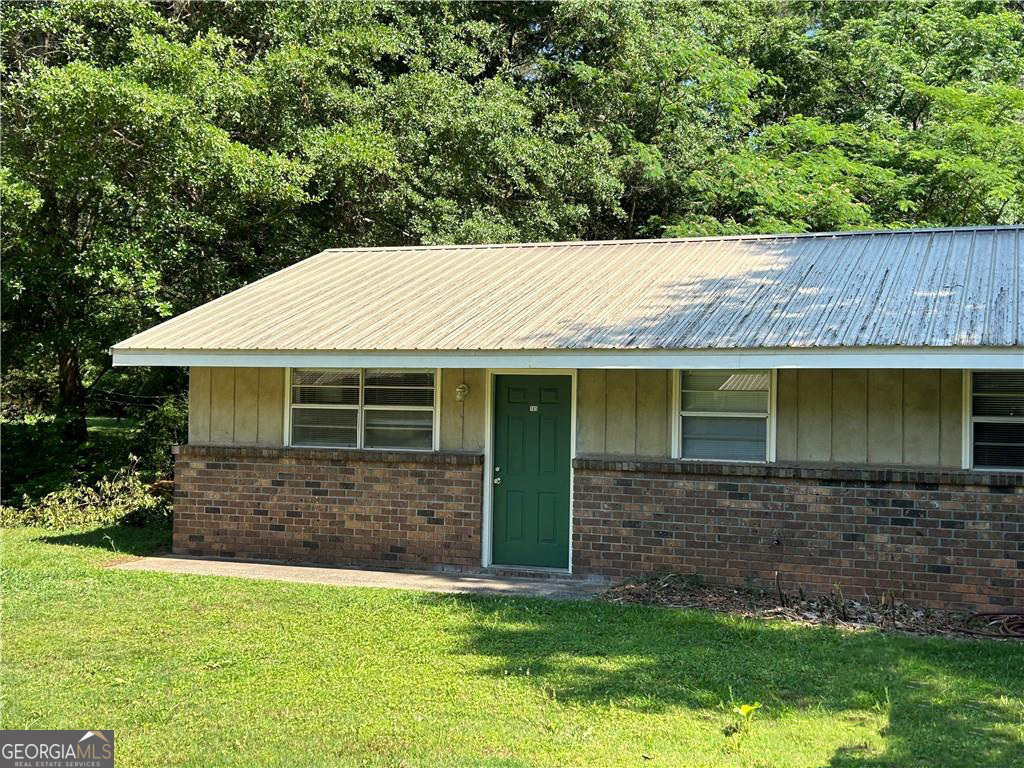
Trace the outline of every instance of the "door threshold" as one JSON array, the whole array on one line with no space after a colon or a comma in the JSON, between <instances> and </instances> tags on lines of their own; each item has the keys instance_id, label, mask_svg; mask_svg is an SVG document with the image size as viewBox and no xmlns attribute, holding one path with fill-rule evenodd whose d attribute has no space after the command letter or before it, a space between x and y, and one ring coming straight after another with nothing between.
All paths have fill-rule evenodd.
<instances>
[{"instance_id":1,"label":"door threshold","mask_svg":"<svg viewBox=\"0 0 1024 768\"><path fill-rule=\"evenodd\" d=\"M572 572L567 568L562 568L539 566L509 565L495 563L482 569L486 573L500 575L541 578L572 578Z\"/></svg>"}]
</instances>

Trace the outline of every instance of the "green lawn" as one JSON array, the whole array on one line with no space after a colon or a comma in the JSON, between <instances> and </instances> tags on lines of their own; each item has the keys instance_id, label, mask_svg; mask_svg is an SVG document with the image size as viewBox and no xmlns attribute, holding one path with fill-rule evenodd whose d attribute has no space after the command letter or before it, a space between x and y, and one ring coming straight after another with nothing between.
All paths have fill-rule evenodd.
<instances>
[{"instance_id":1,"label":"green lawn","mask_svg":"<svg viewBox=\"0 0 1024 768\"><path fill-rule=\"evenodd\" d=\"M3 619L2 728L114 728L119 765L294 765L809 766L1024 766L1024 647L1015 644L852 634L679 610L523 599L482 598L127 572L100 567L117 550L136 553L166 546L166 533L115 529L67 534L22 529L2 532ZM764 705L745 728L726 736L738 722L732 706L756 701Z\"/></svg>"}]
</instances>

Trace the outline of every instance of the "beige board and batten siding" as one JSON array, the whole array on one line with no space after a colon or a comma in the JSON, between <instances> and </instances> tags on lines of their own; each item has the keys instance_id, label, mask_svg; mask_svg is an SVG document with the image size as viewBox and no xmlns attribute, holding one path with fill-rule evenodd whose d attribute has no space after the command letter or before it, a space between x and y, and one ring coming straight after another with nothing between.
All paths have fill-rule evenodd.
<instances>
[{"instance_id":1,"label":"beige board and batten siding","mask_svg":"<svg viewBox=\"0 0 1024 768\"><path fill-rule=\"evenodd\" d=\"M243 445L281 446L284 442L285 368L191 367L189 373L189 422L188 439L190 444Z\"/></svg>"},{"instance_id":2,"label":"beige board and batten siding","mask_svg":"<svg viewBox=\"0 0 1024 768\"><path fill-rule=\"evenodd\" d=\"M486 428L486 379L484 369L471 369L454 368L441 370L440 417L440 447L442 451L481 453L484 451ZM468 392L464 401L456 401L456 390L462 383L468 387Z\"/></svg>"},{"instance_id":3,"label":"beige board and batten siding","mask_svg":"<svg viewBox=\"0 0 1024 768\"><path fill-rule=\"evenodd\" d=\"M777 460L783 462L822 462L900 466L961 466L962 372L930 370L780 369L777 396ZM585 455L668 457L671 453L672 397L673 375L668 370L582 370L578 372L577 453ZM189 443L197 444L284 445L285 368L192 367L189 375ZM445 451L483 452L486 433L486 372L481 369L443 369L441 376L440 447ZM470 388L465 401L457 402L454 391L463 382Z\"/></svg>"},{"instance_id":4,"label":"beige board and batten siding","mask_svg":"<svg viewBox=\"0 0 1024 768\"><path fill-rule=\"evenodd\" d=\"M900 466L960 467L961 463L963 372L954 370L780 369L777 382L777 461ZM577 453L584 455L648 456L671 456L671 427L678 414L673 412L672 371L618 370L579 370L578 375L577 425Z\"/></svg>"},{"instance_id":5,"label":"beige board and batten siding","mask_svg":"<svg viewBox=\"0 0 1024 768\"><path fill-rule=\"evenodd\" d=\"M189 378L189 444L234 444L280 446L284 444L285 368L264 368L192 367ZM441 376L440 450L479 453L483 451L485 436L485 378L483 369L444 369ZM456 388L463 382L469 387L468 397L462 402L456 401Z\"/></svg>"},{"instance_id":6,"label":"beige board and batten siding","mask_svg":"<svg viewBox=\"0 0 1024 768\"><path fill-rule=\"evenodd\" d=\"M777 459L781 462L821 462L899 466L961 467L962 444L963 372L954 370L815 369L779 370L777 400Z\"/></svg>"},{"instance_id":7,"label":"beige board and batten siding","mask_svg":"<svg viewBox=\"0 0 1024 768\"><path fill-rule=\"evenodd\" d=\"M627 456L668 457L670 449L672 372L663 370L579 370L577 385L577 452L581 454L611 454ZM442 450L479 453L484 451L486 436L486 370L465 368L442 369L441 380L440 445ZM456 401L456 388L463 383L469 387L465 401Z\"/></svg>"},{"instance_id":8,"label":"beige board and batten siding","mask_svg":"<svg viewBox=\"0 0 1024 768\"><path fill-rule=\"evenodd\" d=\"M665 370L581 370L577 374L577 453L583 455L607 455L649 457L669 457L671 448L672 398L673 372Z\"/></svg>"}]
</instances>

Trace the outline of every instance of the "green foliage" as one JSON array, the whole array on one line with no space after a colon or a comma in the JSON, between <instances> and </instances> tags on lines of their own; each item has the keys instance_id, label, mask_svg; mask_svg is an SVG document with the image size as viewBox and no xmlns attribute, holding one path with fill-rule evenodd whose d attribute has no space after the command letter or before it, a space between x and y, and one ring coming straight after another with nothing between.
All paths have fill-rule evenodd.
<instances>
[{"instance_id":1,"label":"green foliage","mask_svg":"<svg viewBox=\"0 0 1024 768\"><path fill-rule=\"evenodd\" d=\"M109 477L105 476L94 485L67 486L48 494L35 503L29 501L20 508L0 506L0 527L35 526L57 530L83 526L126 524L135 525L170 524L170 506L168 497L154 492L139 476L135 464L131 464Z\"/></svg>"},{"instance_id":2,"label":"green foliage","mask_svg":"<svg viewBox=\"0 0 1024 768\"><path fill-rule=\"evenodd\" d=\"M755 702L752 704L743 704L734 706L733 711L742 717L745 721L749 721L753 716L762 706L760 702Z\"/></svg>"},{"instance_id":3,"label":"green foliage","mask_svg":"<svg viewBox=\"0 0 1024 768\"><path fill-rule=\"evenodd\" d=\"M81 445L70 445L62 439L62 423L51 415L30 415L23 418L0 423L0 434L3 446L3 465L0 474L0 497L4 504L22 506L28 498L30 503L55 490L68 486L96 483L104 474L111 474L126 463L132 448L132 436L127 422L125 428L89 429L87 441Z\"/></svg>"},{"instance_id":4,"label":"green foliage","mask_svg":"<svg viewBox=\"0 0 1024 768\"><path fill-rule=\"evenodd\" d=\"M0 385L0 424L6 425L12 422L22 422L44 412L53 401L57 390L56 371L37 358L32 365L18 368L12 366L5 370Z\"/></svg>"},{"instance_id":5,"label":"green foliage","mask_svg":"<svg viewBox=\"0 0 1024 768\"><path fill-rule=\"evenodd\" d=\"M16 339L55 350L73 348L82 356L96 356L112 340L174 310L177 291L196 287L196 280L212 276L200 257L245 226L246 217L265 215L282 201L304 201L302 165L272 153L262 153L232 140L227 132L204 119L197 104L168 91L155 90L117 70L105 70L78 60L58 68L44 68L15 78L7 92L6 153L12 189L17 183L16 217L20 224L7 243L4 262L5 314Z\"/></svg>"},{"instance_id":6,"label":"green foliage","mask_svg":"<svg viewBox=\"0 0 1024 768\"><path fill-rule=\"evenodd\" d=\"M171 446L185 441L187 433L187 413L183 397L143 399L124 406L122 401L103 399L104 407L119 409L118 416L89 416L87 441L79 446L62 440L62 424L51 415L29 414L3 420L0 424L4 453L0 489L0 501L13 506L30 505L54 490L81 485L94 485L105 475L113 475L122 467L132 462L131 456L139 456L138 467L146 482L155 482L171 476ZM117 398L112 391L108 397Z\"/></svg>"},{"instance_id":7,"label":"green foliage","mask_svg":"<svg viewBox=\"0 0 1024 768\"><path fill-rule=\"evenodd\" d=\"M1024 14L1018 5L989 2L665 2L402 3L392 0L237 3L59 2L0 5L5 142L0 177L4 224L2 287L5 371L31 370L48 410L79 422L78 441L87 437L82 420L95 401L92 386L108 374L107 347L133 333L329 246L541 240L1022 222L1024 213Z\"/></svg>"},{"instance_id":8,"label":"green foliage","mask_svg":"<svg viewBox=\"0 0 1024 768\"><path fill-rule=\"evenodd\" d=\"M138 452L143 467L158 477L168 477L172 475L173 461L170 447L187 442L188 423L187 400L183 397L173 397L165 400L142 417L132 431L133 450Z\"/></svg>"}]
</instances>

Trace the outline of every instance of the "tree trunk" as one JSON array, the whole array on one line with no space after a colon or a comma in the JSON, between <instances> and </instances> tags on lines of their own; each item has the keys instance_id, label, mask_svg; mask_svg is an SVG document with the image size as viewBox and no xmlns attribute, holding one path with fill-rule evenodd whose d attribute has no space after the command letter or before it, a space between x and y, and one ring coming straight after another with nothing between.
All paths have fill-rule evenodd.
<instances>
[{"instance_id":1,"label":"tree trunk","mask_svg":"<svg viewBox=\"0 0 1024 768\"><path fill-rule=\"evenodd\" d=\"M59 371L59 392L58 413L63 422L62 433L64 440L80 445L87 440L86 408L86 393L82 381L80 361L76 350L63 350L58 353Z\"/></svg>"}]
</instances>

